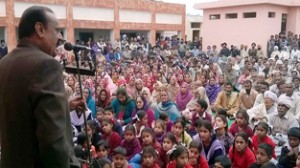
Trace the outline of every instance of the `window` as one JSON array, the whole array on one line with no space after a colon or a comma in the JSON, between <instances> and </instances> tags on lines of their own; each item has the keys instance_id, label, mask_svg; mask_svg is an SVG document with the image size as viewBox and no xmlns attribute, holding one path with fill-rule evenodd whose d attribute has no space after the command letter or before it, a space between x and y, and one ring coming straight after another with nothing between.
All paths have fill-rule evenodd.
<instances>
[{"instance_id":1,"label":"window","mask_svg":"<svg viewBox=\"0 0 300 168\"><path fill-rule=\"evenodd\" d=\"M233 19L238 18L238 14L236 13L227 13L225 17L227 19Z\"/></svg>"},{"instance_id":2,"label":"window","mask_svg":"<svg viewBox=\"0 0 300 168\"><path fill-rule=\"evenodd\" d=\"M276 13L274 12L268 12L268 18L275 18L276 17Z\"/></svg>"},{"instance_id":3,"label":"window","mask_svg":"<svg viewBox=\"0 0 300 168\"><path fill-rule=\"evenodd\" d=\"M191 24L191 28L200 28L200 24L201 26L200 22L192 22Z\"/></svg>"},{"instance_id":4,"label":"window","mask_svg":"<svg viewBox=\"0 0 300 168\"><path fill-rule=\"evenodd\" d=\"M220 19L220 14L213 14L209 16L210 21L211 20L215 20Z\"/></svg>"},{"instance_id":5,"label":"window","mask_svg":"<svg viewBox=\"0 0 300 168\"><path fill-rule=\"evenodd\" d=\"M248 13L243 13L243 17L246 18L256 18L256 12L246 12Z\"/></svg>"}]
</instances>

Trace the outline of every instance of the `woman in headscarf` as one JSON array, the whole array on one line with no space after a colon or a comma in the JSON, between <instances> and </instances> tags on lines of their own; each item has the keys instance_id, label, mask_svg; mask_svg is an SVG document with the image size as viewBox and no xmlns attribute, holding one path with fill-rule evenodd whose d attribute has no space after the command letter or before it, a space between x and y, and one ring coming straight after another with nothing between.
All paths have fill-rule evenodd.
<instances>
[{"instance_id":1,"label":"woman in headscarf","mask_svg":"<svg viewBox=\"0 0 300 168\"><path fill-rule=\"evenodd\" d=\"M154 82L154 88L153 86L154 89L152 93L153 102L157 103L156 104L160 103L160 88L164 85L160 82L158 81L157 80L155 84Z\"/></svg>"},{"instance_id":2,"label":"woman in headscarf","mask_svg":"<svg viewBox=\"0 0 300 168\"><path fill-rule=\"evenodd\" d=\"M170 95L171 100L174 101L175 101L176 95L178 94L180 87L177 82L177 80L175 76L172 76L170 79L170 81L168 87L168 91Z\"/></svg>"},{"instance_id":3,"label":"woman in headscarf","mask_svg":"<svg viewBox=\"0 0 300 168\"><path fill-rule=\"evenodd\" d=\"M100 92L98 99L97 97L98 102L97 100L97 106L100 107L104 108L108 106L110 106L111 101L110 97L110 93L105 89L102 89Z\"/></svg>"},{"instance_id":4,"label":"woman in headscarf","mask_svg":"<svg viewBox=\"0 0 300 168\"><path fill-rule=\"evenodd\" d=\"M185 82L181 85L180 90L176 97L176 103L179 111L181 111L185 110L187 104L192 98L193 97L190 91L188 83Z\"/></svg>"},{"instance_id":5,"label":"woman in headscarf","mask_svg":"<svg viewBox=\"0 0 300 168\"><path fill-rule=\"evenodd\" d=\"M144 110L146 112L148 119L148 127L151 127L154 121L155 121L155 117L154 112L149 106L147 100L142 96L138 96L135 101L136 103L136 108L134 112L133 112L131 117L131 121L133 121L133 117L134 119L136 115L139 110Z\"/></svg>"},{"instance_id":6,"label":"woman in headscarf","mask_svg":"<svg viewBox=\"0 0 300 168\"><path fill-rule=\"evenodd\" d=\"M198 101L200 99L205 100L208 105L206 112L210 114L212 114L211 107L210 106L210 102L206 93L206 89L204 87L199 87L197 90L198 95L199 93Z\"/></svg>"},{"instance_id":7,"label":"woman in headscarf","mask_svg":"<svg viewBox=\"0 0 300 168\"><path fill-rule=\"evenodd\" d=\"M126 86L126 90L129 96L132 97L136 94L135 78L134 76L131 76L129 81L127 85Z\"/></svg>"},{"instance_id":8,"label":"woman in headscarf","mask_svg":"<svg viewBox=\"0 0 300 168\"><path fill-rule=\"evenodd\" d=\"M149 88L144 87L142 90L142 95L146 100L149 106L153 111L157 111L157 104L154 100L149 89ZM159 116L155 116L155 117L157 120Z\"/></svg>"},{"instance_id":9,"label":"woman in headscarf","mask_svg":"<svg viewBox=\"0 0 300 168\"><path fill-rule=\"evenodd\" d=\"M165 87L161 87L161 90L160 95L161 101L158 105L158 111L155 113L158 113L158 116L161 113L167 113L171 121L173 122L178 118L181 116L179 110L178 110L176 105L171 99L170 93L169 93L167 88Z\"/></svg>"},{"instance_id":10,"label":"woman in headscarf","mask_svg":"<svg viewBox=\"0 0 300 168\"><path fill-rule=\"evenodd\" d=\"M96 118L96 106L95 101L92 96L92 92L89 88L85 87L83 90L83 96L86 100L86 103L89 110L91 110L92 114L92 117L95 118Z\"/></svg>"},{"instance_id":11,"label":"woman in headscarf","mask_svg":"<svg viewBox=\"0 0 300 168\"><path fill-rule=\"evenodd\" d=\"M73 91L74 93L75 89L76 79L73 75L71 75L67 77L66 82L69 87L71 87L71 88Z\"/></svg>"},{"instance_id":12,"label":"woman in headscarf","mask_svg":"<svg viewBox=\"0 0 300 168\"><path fill-rule=\"evenodd\" d=\"M105 89L109 91L111 95L117 90L117 87L113 82L110 76L106 73L104 77L104 82L103 80L105 88Z\"/></svg>"},{"instance_id":13,"label":"woman in headscarf","mask_svg":"<svg viewBox=\"0 0 300 168\"><path fill-rule=\"evenodd\" d=\"M221 91L221 87L217 84L214 77L210 77L209 82L206 86L206 94L209 100L210 104L214 104L215 101L217 97L219 92Z\"/></svg>"},{"instance_id":14,"label":"woman in headscarf","mask_svg":"<svg viewBox=\"0 0 300 168\"><path fill-rule=\"evenodd\" d=\"M115 117L119 120L122 125L126 125L130 122L132 114L132 113L135 109L135 105L134 100L129 97L127 93L125 88L120 88L117 90L116 99L115 97L111 104L114 114L115 112Z\"/></svg>"}]
</instances>

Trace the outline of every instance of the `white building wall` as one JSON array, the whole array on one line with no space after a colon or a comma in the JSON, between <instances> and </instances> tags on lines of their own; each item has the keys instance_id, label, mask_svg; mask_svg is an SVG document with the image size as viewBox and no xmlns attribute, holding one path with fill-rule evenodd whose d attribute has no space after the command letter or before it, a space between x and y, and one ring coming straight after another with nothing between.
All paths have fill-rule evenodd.
<instances>
[{"instance_id":1,"label":"white building wall","mask_svg":"<svg viewBox=\"0 0 300 168\"><path fill-rule=\"evenodd\" d=\"M182 24L182 16L178 14L174 14L162 13L156 13L155 19L156 21L156 23L161 24Z\"/></svg>"},{"instance_id":2,"label":"white building wall","mask_svg":"<svg viewBox=\"0 0 300 168\"><path fill-rule=\"evenodd\" d=\"M100 8L82 7L76 6L74 7L73 8L73 19L76 20L86 20L103 21L114 21L114 9L106 8Z\"/></svg>"},{"instance_id":3,"label":"white building wall","mask_svg":"<svg viewBox=\"0 0 300 168\"><path fill-rule=\"evenodd\" d=\"M32 6L37 5L44 6L50 8L54 12L58 19L66 19L66 7L62 5L48 4L31 3L25 2L15 2L14 11L15 17L21 17L21 16L25 10L26 9ZM1 8L0 10L1 12Z\"/></svg>"},{"instance_id":4,"label":"white building wall","mask_svg":"<svg viewBox=\"0 0 300 168\"><path fill-rule=\"evenodd\" d=\"M129 10L125 10L121 9L119 12L120 20L120 22L124 22L139 23L151 23L151 13L149 12L141 11Z\"/></svg>"},{"instance_id":5,"label":"white building wall","mask_svg":"<svg viewBox=\"0 0 300 168\"><path fill-rule=\"evenodd\" d=\"M5 1L0 0L0 17L5 17L6 15L6 6Z\"/></svg>"}]
</instances>

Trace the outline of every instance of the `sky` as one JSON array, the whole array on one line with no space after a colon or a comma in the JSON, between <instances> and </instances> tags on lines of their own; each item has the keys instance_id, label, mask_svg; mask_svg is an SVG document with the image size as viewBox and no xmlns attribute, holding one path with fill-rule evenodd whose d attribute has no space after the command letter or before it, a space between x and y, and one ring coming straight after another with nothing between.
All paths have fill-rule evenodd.
<instances>
[{"instance_id":1,"label":"sky","mask_svg":"<svg viewBox=\"0 0 300 168\"><path fill-rule=\"evenodd\" d=\"M202 15L203 15L203 11L201 10L195 10L193 7L195 3L200 3L209 2L218 1L216 0L162 0L163 2L174 3L186 4L186 11L187 15L189 13L195 15L199 14Z\"/></svg>"}]
</instances>

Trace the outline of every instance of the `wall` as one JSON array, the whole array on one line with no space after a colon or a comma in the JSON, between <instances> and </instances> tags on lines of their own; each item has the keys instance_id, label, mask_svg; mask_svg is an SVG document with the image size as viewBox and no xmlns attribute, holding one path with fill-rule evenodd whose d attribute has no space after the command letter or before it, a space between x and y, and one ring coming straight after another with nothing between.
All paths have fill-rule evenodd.
<instances>
[{"instance_id":1,"label":"wall","mask_svg":"<svg viewBox=\"0 0 300 168\"><path fill-rule=\"evenodd\" d=\"M151 12L142 11L130 10L122 9L119 11L120 21L120 22L124 22L141 23L151 23Z\"/></svg>"},{"instance_id":2,"label":"wall","mask_svg":"<svg viewBox=\"0 0 300 168\"><path fill-rule=\"evenodd\" d=\"M5 4L6 6L5 1L0 1L0 17L2 17L6 16L6 9Z\"/></svg>"},{"instance_id":3,"label":"wall","mask_svg":"<svg viewBox=\"0 0 300 168\"><path fill-rule=\"evenodd\" d=\"M186 39L184 40L191 41L193 40L193 31L195 30L199 30L200 34L201 33L201 29L203 21L203 17L199 15L187 15L186 18L186 32L185 30ZM192 22L196 22L200 23L200 28L191 28L191 24Z\"/></svg>"},{"instance_id":4,"label":"wall","mask_svg":"<svg viewBox=\"0 0 300 168\"><path fill-rule=\"evenodd\" d=\"M33 5L39 5L46 6L52 9L59 19L59 26L64 32L67 41L74 42L78 36L78 34L74 33L81 29L92 30L109 30L108 35L111 40L113 40L120 37L120 30L141 31L146 32L154 45L155 41L155 35L157 31L174 31L184 37L185 27L184 28L185 18L185 5L160 2L140 0L61 0L0 0L0 26L6 27L8 38L7 36L8 45L10 49L15 47L17 42L16 27L18 26L20 17L25 9ZM162 19L156 19L156 15L162 16ZM94 36L98 36L97 31Z\"/></svg>"},{"instance_id":5,"label":"wall","mask_svg":"<svg viewBox=\"0 0 300 168\"><path fill-rule=\"evenodd\" d=\"M114 21L114 9L110 8L96 8L88 7L74 6L73 9L73 19L76 20L87 20L104 21Z\"/></svg>"},{"instance_id":6,"label":"wall","mask_svg":"<svg viewBox=\"0 0 300 168\"><path fill-rule=\"evenodd\" d=\"M287 7L283 7L272 5L249 5L247 6L233 7L213 9L208 9L204 10L204 14L203 23L201 31L201 35L203 38L203 48L205 48L209 45L217 45L220 50L220 44L226 41L228 45L234 44L240 46L240 44L245 44L250 46L252 42L256 42L257 44L261 44L265 52L266 50L266 44L271 34L276 34L280 32L281 26L281 13L288 13ZM258 12L256 18L243 18L243 12L254 12ZM238 19L225 19L225 13L238 13ZM209 20L209 14L221 14L221 20ZM272 12L276 12L276 18L268 18L268 11Z\"/></svg>"},{"instance_id":7,"label":"wall","mask_svg":"<svg viewBox=\"0 0 300 168\"><path fill-rule=\"evenodd\" d=\"M290 7L289 10L287 24L287 30L289 30L297 34L300 34L300 7Z\"/></svg>"},{"instance_id":8,"label":"wall","mask_svg":"<svg viewBox=\"0 0 300 168\"><path fill-rule=\"evenodd\" d=\"M21 17L21 16L25 9L27 9L29 7L36 5L44 6L49 8L53 10L53 11L56 15L58 19L66 19L66 7L62 5L52 4L35 3L23 2L15 2L14 7L14 16L17 17Z\"/></svg>"}]
</instances>

